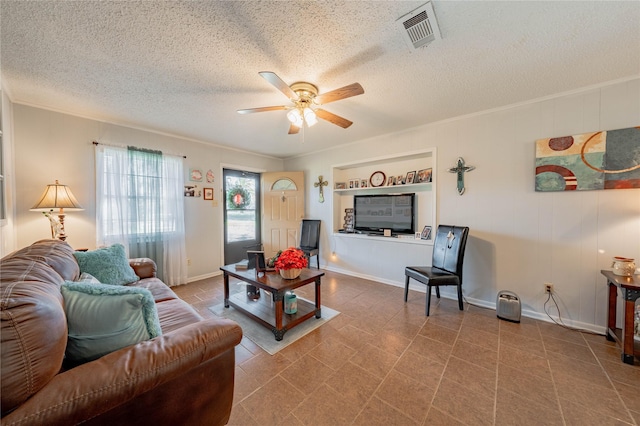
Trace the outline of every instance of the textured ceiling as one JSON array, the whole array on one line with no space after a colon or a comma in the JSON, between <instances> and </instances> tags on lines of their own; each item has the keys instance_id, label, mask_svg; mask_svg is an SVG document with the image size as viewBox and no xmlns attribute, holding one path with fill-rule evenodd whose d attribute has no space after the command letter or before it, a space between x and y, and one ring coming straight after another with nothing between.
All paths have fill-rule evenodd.
<instances>
[{"instance_id":1,"label":"textured ceiling","mask_svg":"<svg viewBox=\"0 0 640 426\"><path fill-rule=\"evenodd\" d=\"M0 64L3 81L14 102L34 105L115 123L154 129L207 142L282 157L316 151L415 126L640 74L640 1L534 1L480 2L432 1L443 38L422 49L410 51L394 21L425 1L139 1L0 1ZM322 93L359 81L366 94L329 104L323 108L355 122L347 130L323 121L299 135L287 135L289 125L283 110L241 116L236 109L289 104L287 98L259 76L258 71L274 71L286 82L308 81L317 85Z\"/></svg>"}]
</instances>

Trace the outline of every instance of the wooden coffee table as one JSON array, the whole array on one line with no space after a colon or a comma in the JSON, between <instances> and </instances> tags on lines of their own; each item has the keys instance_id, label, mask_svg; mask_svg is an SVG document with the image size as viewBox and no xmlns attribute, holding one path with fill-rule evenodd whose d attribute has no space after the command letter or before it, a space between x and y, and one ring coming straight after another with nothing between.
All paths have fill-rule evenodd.
<instances>
[{"instance_id":1,"label":"wooden coffee table","mask_svg":"<svg viewBox=\"0 0 640 426\"><path fill-rule=\"evenodd\" d=\"M235 265L227 265L220 268L224 274L224 304L225 308L232 306L252 319L270 329L274 334L277 341L282 340L285 333L295 326L312 317L321 318L321 277L325 274L321 270L313 269L303 269L299 278L289 280L282 278L278 272L266 272L257 274L255 269L241 270L236 270ZM315 305L299 298L297 302L297 314L284 314L284 296L286 292L315 282ZM273 307L267 296L263 293L258 301L247 298L246 291L230 296L229 287L229 280L230 276L267 291L272 294Z\"/></svg>"}]
</instances>

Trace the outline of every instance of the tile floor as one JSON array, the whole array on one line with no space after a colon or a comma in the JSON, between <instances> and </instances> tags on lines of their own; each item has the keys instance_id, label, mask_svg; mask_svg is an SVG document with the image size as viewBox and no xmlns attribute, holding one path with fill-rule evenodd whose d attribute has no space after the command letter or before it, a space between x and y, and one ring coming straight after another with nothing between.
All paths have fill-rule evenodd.
<instances>
[{"instance_id":1,"label":"tile floor","mask_svg":"<svg viewBox=\"0 0 640 426\"><path fill-rule=\"evenodd\" d=\"M640 425L640 367L621 363L619 349L602 336L577 333L552 324L524 318L519 325L497 319L494 311L470 306L459 312L455 300L432 298L431 317L424 317L425 293L410 292L408 304L403 302L403 289L327 271L322 286L322 303L341 312L339 316L273 356L269 355L246 338L236 348L236 372L234 405L229 425L262 425L483 425ZM214 316L207 308L223 301L222 277L217 277L174 288L177 294L191 304L205 317ZM296 293L312 299L311 287Z\"/></svg>"}]
</instances>

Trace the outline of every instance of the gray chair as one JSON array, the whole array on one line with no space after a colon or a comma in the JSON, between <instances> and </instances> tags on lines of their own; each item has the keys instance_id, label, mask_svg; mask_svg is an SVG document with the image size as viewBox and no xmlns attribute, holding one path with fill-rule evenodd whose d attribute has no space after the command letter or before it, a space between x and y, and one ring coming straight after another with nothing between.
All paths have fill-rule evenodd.
<instances>
[{"instance_id":1,"label":"gray chair","mask_svg":"<svg viewBox=\"0 0 640 426\"><path fill-rule=\"evenodd\" d=\"M316 256L317 263L317 267L319 270L319 251L320 231L321 221L319 220L303 219L301 226L301 235L299 248L303 251L309 262L312 256Z\"/></svg>"},{"instance_id":2,"label":"gray chair","mask_svg":"<svg viewBox=\"0 0 640 426\"><path fill-rule=\"evenodd\" d=\"M457 286L459 310L463 310L462 281L464 255L469 229L468 227L464 227L445 225L440 225L437 230L434 242L432 261L432 266L409 266L405 268L405 284L404 301L407 302L409 283L410 278L427 285L426 302L426 316L429 316L431 292L432 287L436 287L436 296L440 298L439 286L453 285Z\"/></svg>"}]
</instances>

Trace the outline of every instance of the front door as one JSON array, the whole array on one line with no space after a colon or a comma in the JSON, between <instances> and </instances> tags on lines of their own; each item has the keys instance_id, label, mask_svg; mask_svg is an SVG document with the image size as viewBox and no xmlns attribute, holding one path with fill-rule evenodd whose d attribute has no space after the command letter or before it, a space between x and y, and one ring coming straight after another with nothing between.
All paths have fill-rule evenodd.
<instances>
[{"instance_id":1,"label":"front door","mask_svg":"<svg viewBox=\"0 0 640 426\"><path fill-rule=\"evenodd\" d=\"M224 217L224 264L231 264L247 258L246 254L247 250L260 249L261 245L260 216L260 174L258 173L227 169L223 169Z\"/></svg>"},{"instance_id":2,"label":"front door","mask_svg":"<svg viewBox=\"0 0 640 426\"><path fill-rule=\"evenodd\" d=\"M271 172L262 174L262 210L263 214L262 229L262 242L266 257L271 257L279 250L283 250L289 247L298 247L300 239L299 235L301 220L304 216L304 172Z\"/></svg>"}]
</instances>

